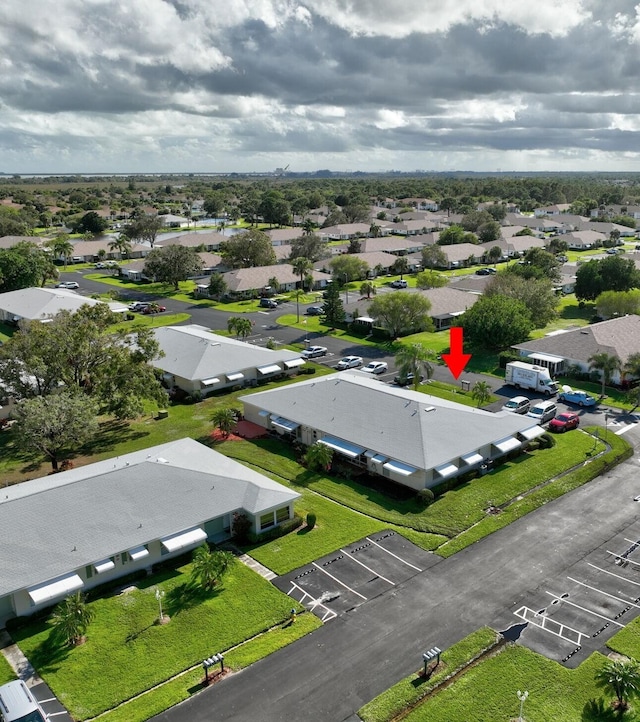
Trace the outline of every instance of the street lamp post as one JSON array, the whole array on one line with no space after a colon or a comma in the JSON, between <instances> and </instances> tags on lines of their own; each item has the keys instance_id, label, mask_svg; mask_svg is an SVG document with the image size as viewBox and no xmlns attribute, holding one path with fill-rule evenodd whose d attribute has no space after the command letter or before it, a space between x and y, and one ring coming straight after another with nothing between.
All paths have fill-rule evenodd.
<instances>
[{"instance_id":1,"label":"street lamp post","mask_svg":"<svg viewBox=\"0 0 640 722\"><path fill-rule=\"evenodd\" d=\"M348 305L349 300L348 291L348 274L344 273L345 285L345 305Z\"/></svg>"},{"instance_id":2,"label":"street lamp post","mask_svg":"<svg viewBox=\"0 0 640 722\"><path fill-rule=\"evenodd\" d=\"M525 702L529 695L529 691L523 691L517 690L517 696L520 701L519 722L524 722L523 713L523 706Z\"/></svg>"},{"instance_id":3,"label":"street lamp post","mask_svg":"<svg viewBox=\"0 0 640 722\"><path fill-rule=\"evenodd\" d=\"M162 601L163 596L164 597L165 593L166 592L162 591L158 588L155 592L155 596L159 604L159 620L162 625L163 620Z\"/></svg>"}]
</instances>

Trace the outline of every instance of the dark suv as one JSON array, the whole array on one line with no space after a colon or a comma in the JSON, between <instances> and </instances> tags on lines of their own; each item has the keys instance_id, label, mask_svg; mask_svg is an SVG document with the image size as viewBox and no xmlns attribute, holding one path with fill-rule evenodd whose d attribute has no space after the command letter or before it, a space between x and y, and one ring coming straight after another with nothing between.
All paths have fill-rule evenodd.
<instances>
[{"instance_id":1,"label":"dark suv","mask_svg":"<svg viewBox=\"0 0 640 722\"><path fill-rule=\"evenodd\" d=\"M259 306L262 308L268 308L270 309L277 308L277 303L274 299L266 298L261 298L259 302Z\"/></svg>"}]
</instances>

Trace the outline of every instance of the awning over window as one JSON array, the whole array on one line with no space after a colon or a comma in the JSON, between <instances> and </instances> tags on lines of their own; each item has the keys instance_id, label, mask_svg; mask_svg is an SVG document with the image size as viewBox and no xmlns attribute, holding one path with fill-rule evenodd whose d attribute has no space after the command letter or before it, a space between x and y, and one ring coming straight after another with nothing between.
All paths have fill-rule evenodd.
<instances>
[{"instance_id":1,"label":"awning over window","mask_svg":"<svg viewBox=\"0 0 640 722\"><path fill-rule=\"evenodd\" d=\"M564 360L563 358L544 353L538 352L530 355L524 360L528 362L530 359L534 361L539 361L544 363L561 364Z\"/></svg>"},{"instance_id":2,"label":"awning over window","mask_svg":"<svg viewBox=\"0 0 640 722\"><path fill-rule=\"evenodd\" d=\"M227 380L231 382L243 379L244 378L244 374L239 372L235 373L227 374L226 375Z\"/></svg>"},{"instance_id":3,"label":"awning over window","mask_svg":"<svg viewBox=\"0 0 640 722\"><path fill-rule=\"evenodd\" d=\"M482 462L483 456L477 452L474 452L461 456L461 459L465 464L472 465Z\"/></svg>"},{"instance_id":4,"label":"awning over window","mask_svg":"<svg viewBox=\"0 0 640 722\"><path fill-rule=\"evenodd\" d=\"M305 361L301 358L296 358L298 359L286 360L284 361L285 367L289 369L304 365Z\"/></svg>"},{"instance_id":5,"label":"awning over window","mask_svg":"<svg viewBox=\"0 0 640 722\"><path fill-rule=\"evenodd\" d=\"M451 463L448 463L435 467L435 471L443 478L447 478L453 475L458 472L458 468L455 464Z\"/></svg>"},{"instance_id":6,"label":"awning over window","mask_svg":"<svg viewBox=\"0 0 640 722\"><path fill-rule=\"evenodd\" d=\"M74 572L35 586L26 590L34 605L38 605L53 599L66 595L83 587L83 582L79 575Z\"/></svg>"},{"instance_id":7,"label":"awning over window","mask_svg":"<svg viewBox=\"0 0 640 722\"><path fill-rule=\"evenodd\" d=\"M204 386L209 386L220 382L220 378L216 377L212 377L214 378L205 379L200 382Z\"/></svg>"},{"instance_id":8,"label":"awning over window","mask_svg":"<svg viewBox=\"0 0 640 722\"><path fill-rule=\"evenodd\" d=\"M132 560L137 561L149 555L148 549L143 545L136 547L129 550L129 554Z\"/></svg>"},{"instance_id":9,"label":"awning over window","mask_svg":"<svg viewBox=\"0 0 640 722\"><path fill-rule=\"evenodd\" d=\"M205 531L198 526L189 530L170 535L160 540L163 547L169 552L173 552L185 548L199 544L207 539L207 535Z\"/></svg>"},{"instance_id":10,"label":"awning over window","mask_svg":"<svg viewBox=\"0 0 640 722\"><path fill-rule=\"evenodd\" d=\"M331 436L327 436L318 440L318 442L350 458L355 459L367 450L364 448Z\"/></svg>"},{"instance_id":11,"label":"awning over window","mask_svg":"<svg viewBox=\"0 0 640 722\"><path fill-rule=\"evenodd\" d=\"M272 364L264 366L260 367L257 367L258 372L263 375L266 375L274 373L281 372L282 368L276 364Z\"/></svg>"},{"instance_id":12,"label":"awning over window","mask_svg":"<svg viewBox=\"0 0 640 722\"><path fill-rule=\"evenodd\" d=\"M418 469L416 468L395 460L390 460L384 464L383 468L395 473L399 474L403 476L408 476L418 471Z\"/></svg>"},{"instance_id":13,"label":"awning over window","mask_svg":"<svg viewBox=\"0 0 640 722\"><path fill-rule=\"evenodd\" d=\"M276 416L272 416L271 421L272 425L285 431L291 432L297 429L301 425L282 417Z\"/></svg>"},{"instance_id":14,"label":"awning over window","mask_svg":"<svg viewBox=\"0 0 640 722\"><path fill-rule=\"evenodd\" d=\"M496 442L493 444L500 452L505 453L512 450L517 448L520 446L520 442L517 438L513 437L506 437L506 438Z\"/></svg>"},{"instance_id":15,"label":"awning over window","mask_svg":"<svg viewBox=\"0 0 640 722\"><path fill-rule=\"evenodd\" d=\"M527 440L531 440L539 437L545 433L545 429L537 425L519 432L517 432Z\"/></svg>"},{"instance_id":16,"label":"awning over window","mask_svg":"<svg viewBox=\"0 0 640 722\"><path fill-rule=\"evenodd\" d=\"M261 417L268 417L270 413L268 410L260 410L257 414Z\"/></svg>"},{"instance_id":17,"label":"awning over window","mask_svg":"<svg viewBox=\"0 0 640 722\"><path fill-rule=\"evenodd\" d=\"M377 463L382 463L388 460L388 457L377 452L372 450L366 450L364 456L370 458L372 462Z\"/></svg>"},{"instance_id":18,"label":"awning over window","mask_svg":"<svg viewBox=\"0 0 640 722\"><path fill-rule=\"evenodd\" d=\"M111 570L115 568L115 563L110 559L106 559L96 563L93 565L95 570L98 574L104 573Z\"/></svg>"}]
</instances>

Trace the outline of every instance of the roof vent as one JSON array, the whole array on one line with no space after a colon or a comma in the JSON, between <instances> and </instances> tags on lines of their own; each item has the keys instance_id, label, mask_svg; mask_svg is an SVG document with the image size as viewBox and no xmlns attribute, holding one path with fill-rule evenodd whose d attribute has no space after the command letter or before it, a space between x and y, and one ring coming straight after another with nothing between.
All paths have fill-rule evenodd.
<instances>
[{"instance_id":1,"label":"roof vent","mask_svg":"<svg viewBox=\"0 0 640 722\"><path fill-rule=\"evenodd\" d=\"M429 406L424 408L424 411L428 413L436 410L436 407L432 406Z\"/></svg>"},{"instance_id":2,"label":"roof vent","mask_svg":"<svg viewBox=\"0 0 640 722\"><path fill-rule=\"evenodd\" d=\"M165 464L169 463L168 460L162 457L157 457L156 461L159 463L161 463Z\"/></svg>"}]
</instances>

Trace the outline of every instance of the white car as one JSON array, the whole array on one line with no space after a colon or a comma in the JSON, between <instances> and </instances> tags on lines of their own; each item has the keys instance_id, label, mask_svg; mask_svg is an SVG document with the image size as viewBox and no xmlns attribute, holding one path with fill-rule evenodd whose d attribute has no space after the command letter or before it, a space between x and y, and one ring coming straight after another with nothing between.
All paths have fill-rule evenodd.
<instances>
[{"instance_id":1,"label":"white car","mask_svg":"<svg viewBox=\"0 0 640 722\"><path fill-rule=\"evenodd\" d=\"M66 282L61 282L57 284L56 285L57 288L70 289L77 289L79 288L79 284L77 282L73 281L64 281Z\"/></svg>"},{"instance_id":2,"label":"white car","mask_svg":"<svg viewBox=\"0 0 640 722\"><path fill-rule=\"evenodd\" d=\"M518 414L526 414L530 409L530 400L523 396L515 396L508 401L503 405L502 410L512 412Z\"/></svg>"},{"instance_id":3,"label":"white car","mask_svg":"<svg viewBox=\"0 0 640 722\"><path fill-rule=\"evenodd\" d=\"M311 346L301 352L301 357L306 359L319 357L327 355L327 348L320 346Z\"/></svg>"},{"instance_id":4,"label":"white car","mask_svg":"<svg viewBox=\"0 0 640 722\"><path fill-rule=\"evenodd\" d=\"M371 362L361 369L364 372L373 374L377 375L385 373L388 369L388 364L385 362Z\"/></svg>"},{"instance_id":5,"label":"white car","mask_svg":"<svg viewBox=\"0 0 640 722\"><path fill-rule=\"evenodd\" d=\"M363 362L363 357L355 356L351 356L347 356L341 359L336 366L336 370L343 370L352 368L356 368L362 366Z\"/></svg>"}]
</instances>

